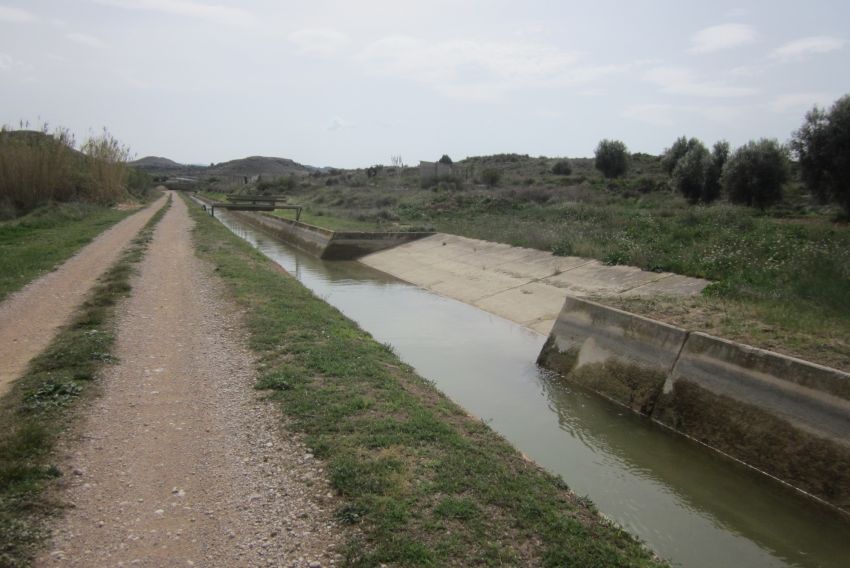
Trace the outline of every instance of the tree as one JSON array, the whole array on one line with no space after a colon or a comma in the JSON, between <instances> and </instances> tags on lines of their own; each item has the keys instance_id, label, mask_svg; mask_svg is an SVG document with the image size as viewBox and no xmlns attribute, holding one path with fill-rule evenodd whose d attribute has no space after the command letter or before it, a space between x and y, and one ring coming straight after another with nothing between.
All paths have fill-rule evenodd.
<instances>
[{"instance_id":1,"label":"tree","mask_svg":"<svg viewBox=\"0 0 850 568\"><path fill-rule=\"evenodd\" d=\"M448 165L452 165L453 163L451 159L447 154L443 154L441 158L437 161L440 163Z\"/></svg>"},{"instance_id":2,"label":"tree","mask_svg":"<svg viewBox=\"0 0 850 568\"><path fill-rule=\"evenodd\" d=\"M569 161L565 160L560 160L554 164L552 169L552 173L556 175L571 175L572 169Z\"/></svg>"},{"instance_id":3,"label":"tree","mask_svg":"<svg viewBox=\"0 0 850 568\"><path fill-rule=\"evenodd\" d=\"M803 179L807 186L823 201L831 199L837 202L843 209L846 215L850 216L850 95L845 95L834 103L829 112L815 107L806 114L803 125L793 133L790 145L799 161Z\"/></svg>"},{"instance_id":4,"label":"tree","mask_svg":"<svg viewBox=\"0 0 850 568\"><path fill-rule=\"evenodd\" d=\"M692 148L697 145L702 144L698 139L694 138L687 139L684 135L677 139L670 148L666 149L662 158L662 166L669 176L672 174L679 160Z\"/></svg>"},{"instance_id":5,"label":"tree","mask_svg":"<svg viewBox=\"0 0 850 568\"><path fill-rule=\"evenodd\" d=\"M736 150L725 164L721 178L721 186L732 202L758 207L762 209L780 200L782 196L782 187L788 177L788 151L774 139L762 139L758 141L751 141Z\"/></svg>"},{"instance_id":6,"label":"tree","mask_svg":"<svg viewBox=\"0 0 850 568\"><path fill-rule=\"evenodd\" d=\"M708 171L711 164L711 157L708 150L701 142L697 141L677 162L671 177L671 185L678 191L691 203L696 203L703 198Z\"/></svg>"},{"instance_id":7,"label":"tree","mask_svg":"<svg viewBox=\"0 0 850 568\"><path fill-rule=\"evenodd\" d=\"M598 143L595 153L595 167L607 178L614 178L624 175L628 169L628 151L626 146L622 141L604 139Z\"/></svg>"},{"instance_id":8,"label":"tree","mask_svg":"<svg viewBox=\"0 0 850 568\"><path fill-rule=\"evenodd\" d=\"M722 140L715 143L712 150L710 163L707 169L705 183L701 199L704 202L709 203L720 197L721 191L721 179L723 168L729 156L730 150L730 146L727 141Z\"/></svg>"}]
</instances>

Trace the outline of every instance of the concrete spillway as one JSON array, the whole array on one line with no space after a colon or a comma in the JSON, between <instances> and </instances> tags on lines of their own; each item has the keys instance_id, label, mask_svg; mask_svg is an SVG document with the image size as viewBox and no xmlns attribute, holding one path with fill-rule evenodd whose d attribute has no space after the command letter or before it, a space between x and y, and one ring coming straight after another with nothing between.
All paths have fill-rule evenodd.
<instances>
[{"instance_id":1,"label":"concrete spillway","mask_svg":"<svg viewBox=\"0 0 850 568\"><path fill-rule=\"evenodd\" d=\"M546 338L503 318L409 284L355 261L326 262L288 246L223 214L220 220L369 332L378 340L392 345L400 357L466 409L483 420L531 458L563 478L578 495L588 495L603 513L646 541L651 548L677 565L700 568L721 566L776 567L840 567L850 555L850 523L841 516L764 477L719 456L581 388L577 388L533 364Z\"/></svg>"},{"instance_id":2,"label":"concrete spillway","mask_svg":"<svg viewBox=\"0 0 850 568\"><path fill-rule=\"evenodd\" d=\"M520 324L544 335L549 334L567 296L643 296L664 295L673 296L698 294L709 281L664 272L658 273L627 266L608 266L596 260L578 257L560 257L547 252L440 233L413 242L371 254L359 260L365 264L413 284L472 305Z\"/></svg>"}]
</instances>

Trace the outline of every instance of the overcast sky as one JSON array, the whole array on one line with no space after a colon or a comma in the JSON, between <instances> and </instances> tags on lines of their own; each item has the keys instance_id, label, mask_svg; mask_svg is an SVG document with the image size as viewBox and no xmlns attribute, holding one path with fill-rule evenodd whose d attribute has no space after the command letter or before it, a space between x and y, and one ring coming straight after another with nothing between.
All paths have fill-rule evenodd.
<instances>
[{"instance_id":1,"label":"overcast sky","mask_svg":"<svg viewBox=\"0 0 850 568\"><path fill-rule=\"evenodd\" d=\"M105 126L138 156L161 155L186 163L206 163L259 154L288 157L310 165L352 167L387 162L398 153L409 165L447 153L454 158L502 152L555 156L590 156L600 138L621 138L632 151L659 153L678 135L698 136L710 144L723 137L736 145L761 136L786 140L813 104L827 105L850 90L850 7L846 1L565 1L328 1L294 2L263 0L0 0L0 123L17 124L20 119L64 125L82 137Z\"/></svg>"}]
</instances>

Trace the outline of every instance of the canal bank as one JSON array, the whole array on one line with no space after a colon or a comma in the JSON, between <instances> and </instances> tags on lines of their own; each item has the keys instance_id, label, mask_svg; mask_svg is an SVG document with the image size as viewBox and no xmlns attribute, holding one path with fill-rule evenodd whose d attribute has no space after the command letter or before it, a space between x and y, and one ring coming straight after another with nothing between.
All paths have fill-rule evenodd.
<instances>
[{"instance_id":1,"label":"canal bank","mask_svg":"<svg viewBox=\"0 0 850 568\"><path fill-rule=\"evenodd\" d=\"M579 298L568 298L538 359L540 364L624 406L847 513L850 513L850 374L772 352L676 327Z\"/></svg>"},{"instance_id":2,"label":"canal bank","mask_svg":"<svg viewBox=\"0 0 850 568\"><path fill-rule=\"evenodd\" d=\"M850 551L846 536L850 530L844 518L722 457L713 455L695 444L537 368L533 363L546 338L504 319L410 285L355 262L324 262L284 245L223 215L222 221L286 269L319 296L342 311L382 342L388 343L407 362L449 396L484 421L538 463L563 477L577 494L590 496L602 512L642 538L662 556L684 566L842 566Z\"/></svg>"}]
</instances>

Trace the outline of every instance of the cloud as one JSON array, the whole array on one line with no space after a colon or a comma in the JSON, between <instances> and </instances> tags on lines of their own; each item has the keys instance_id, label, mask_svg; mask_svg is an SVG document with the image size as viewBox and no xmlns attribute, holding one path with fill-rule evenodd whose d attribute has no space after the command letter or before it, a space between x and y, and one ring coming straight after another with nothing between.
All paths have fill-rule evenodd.
<instances>
[{"instance_id":1,"label":"cloud","mask_svg":"<svg viewBox=\"0 0 850 568\"><path fill-rule=\"evenodd\" d=\"M837 97L831 94L820 92L814 93L792 93L780 95L773 98L768 104L768 108L774 112L779 113L790 113L799 114L811 108L816 105L823 107L830 105Z\"/></svg>"},{"instance_id":2,"label":"cloud","mask_svg":"<svg viewBox=\"0 0 850 568\"><path fill-rule=\"evenodd\" d=\"M16 63L14 59L9 55L4 53L0 53L0 70L8 70L12 68Z\"/></svg>"},{"instance_id":3,"label":"cloud","mask_svg":"<svg viewBox=\"0 0 850 568\"><path fill-rule=\"evenodd\" d=\"M35 15L28 11L17 8L8 7L4 6L0 6L0 21L14 23L23 23L35 21L37 19Z\"/></svg>"},{"instance_id":4,"label":"cloud","mask_svg":"<svg viewBox=\"0 0 850 568\"><path fill-rule=\"evenodd\" d=\"M687 116L681 117L681 115L695 115L714 122L721 122L730 124L740 120L747 111L748 107L742 106L718 105L680 105L658 104L631 105L623 110L621 116L655 126L667 127L677 125L677 115L684 120L692 121Z\"/></svg>"},{"instance_id":5,"label":"cloud","mask_svg":"<svg viewBox=\"0 0 850 568\"><path fill-rule=\"evenodd\" d=\"M247 26L256 23L256 18L250 13L242 9L216 4L209 4L192 0L91 0L97 4L135 10L149 11L182 16L211 21L219 24L240 25Z\"/></svg>"},{"instance_id":6,"label":"cloud","mask_svg":"<svg viewBox=\"0 0 850 568\"><path fill-rule=\"evenodd\" d=\"M623 117L658 126L672 126L674 122L672 115L674 108L672 105L657 104L645 104L641 105L633 105L628 107L621 113Z\"/></svg>"},{"instance_id":7,"label":"cloud","mask_svg":"<svg viewBox=\"0 0 850 568\"><path fill-rule=\"evenodd\" d=\"M70 33L65 36L67 39L85 46L98 49L102 49L107 47L105 43L96 37L90 35L79 33Z\"/></svg>"},{"instance_id":8,"label":"cloud","mask_svg":"<svg viewBox=\"0 0 850 568\"><path fill-rule=\"evenodd\" d=\"M754 43L758 34L753 27L745 24L730 23L704 28L692 36L690 52L697 53L708 53L732 48Z\"/></svg>"},{"instance_id":9,"label":"cloud","mask_svg":"<svg viewBox=\"0 0 850 568\"><path fill-rule=\"evenodd\" d=\"M581 55L553 47L522 41L506 41L450 40L439 42L427 42L411 36L391 36L374 41L354 57L370 72L419 82L451 98L482 101L495 100L509 90L533 87L584 84L621 71L624 66L581 64Z\"/></svg>"},{"instance_id":10,"label":"cloud","mask_svg":"<svg viewBox=\"0 0 850 568\"><path fill-rule=\"evenodd\" d=\"M354 124L338 116L334 116L331 120L329 124L325 128L326 130L331 131L338 131L354 127Z\"/></svg>"},{"instance_id":11,"label":"cloud","mask_svg":"<svg viewBox=\"0 0 850 568\"><path fill-rule=\"evenodd\" d=\"M803 38L785 44L774 50L771 54L773 58L783 61L789 61L802 59L810 55L826 53L840 49L845 45L845 40L836 37L828 36L815 36L811 37Z\"/></svg>"},{"instance_id":12,"label":"cloud","mask_svg":"<svg viewBox=\"0 0 850 568\"><path fill-rule=\"evenodd\" d=\"M293 32L289 34L288 39L298 47L301 53L328 55L333 53L345 46L348 42L348 35L333 29L321 28L323 29L306 29Z\"/></svg>"},{"instance_id":13,"label":"cloud","mask_svg":"<svg viewBox=\"0 0 850 568\"><path fill-rule=\"evenodd\" d=\"M756 90L749 87L733 86L720 82L701 81L694 72L687 68L681 67L662 67L652 68L644 74L644 79L659 86L663 92L670 94L715 98L743 97L756 94Z\"/></svg>"}]
</instances>

